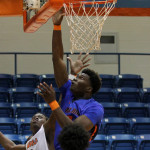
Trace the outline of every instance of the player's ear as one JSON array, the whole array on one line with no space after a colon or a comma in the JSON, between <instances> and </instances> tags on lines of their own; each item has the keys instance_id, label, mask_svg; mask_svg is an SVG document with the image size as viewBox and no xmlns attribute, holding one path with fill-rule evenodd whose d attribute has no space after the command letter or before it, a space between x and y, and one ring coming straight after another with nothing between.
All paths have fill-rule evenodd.
<instances>
[{"instance_id":1,"label":"player's ear","mask_svg":"<svg viewBox=\"0 0 150 150\"><path fill-rule=\"evenodd\" d=\"M88 93L92 93L93 88L91 86L87 86L89 87L86 87L86 92Z\"/></svg>"}]
</instances>

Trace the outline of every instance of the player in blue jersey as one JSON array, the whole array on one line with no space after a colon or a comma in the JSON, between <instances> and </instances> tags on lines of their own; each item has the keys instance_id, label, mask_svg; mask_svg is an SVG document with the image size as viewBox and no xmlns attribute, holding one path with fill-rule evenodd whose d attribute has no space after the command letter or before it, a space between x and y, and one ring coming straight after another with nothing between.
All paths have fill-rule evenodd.
<instances>
[{"instance_id":1,"label":"player in blue jersey","mask_svg":"<svg viewBox=\"0 0 150 150\"><path fill-rule=\"evenodd\" d=\"M93 71L94 70L88 69L84 69L81 74L80 74L73 80L68 80L68 75L67 71L66 66L63 60L63 46L62 41L61 30L60 26L63 18L63 14L61 9L53 18L53 21L54 27L52 45L53 58L53 62L55 78L57 84L60 89L62 96L61 107L58 107L58 106L55 100L56 99L52 86L49 87L46 83L40 84L39 88L41 89L42 93L39 93L45 100L48 104L52 104L51 107L53 107L53 113L54 113L57 120L55 128L55 138L54 142L55 148L56 150L60 150L61 149L58 141L58 136L62 128L69 124L77 123L84 127L86 130L90 132L91 136L90 141L92 141L96 135L101 124L101 122L103 118L104 110L102 106L102 105L95 101L92 97L93 94L98 91L101 86L101 81L98 74ZM72 71L71 73L76 76L82 69L87 61L86 62L85 57L82 59L80 59L81 63L78 67L75 64L70 58L71 63Z\"/></svg>"}]
</instances>

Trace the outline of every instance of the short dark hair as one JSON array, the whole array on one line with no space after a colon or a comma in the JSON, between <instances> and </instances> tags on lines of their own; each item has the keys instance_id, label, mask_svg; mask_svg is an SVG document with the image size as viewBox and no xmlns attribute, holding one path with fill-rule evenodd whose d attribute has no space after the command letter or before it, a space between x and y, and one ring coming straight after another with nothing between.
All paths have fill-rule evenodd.
<instances>
[{"instance_id":1,"label":"short dark hair","mask_svg":"<svg viewBox=\"0 0 150 150\"><path fill-rule=\"evenodd\" d=\"M63 150L84 150L89 146L89 142L90 136L89 132L87 132L84 128L77 124L71 124L73 125L68 125L63 128L58 137L58 141L60 145Z\"/></svg>"},{"instance_id":2,"label":"short dark hair","mask_svg":"<svg viewBox=\"0 0 150 150\"><path fill-rule=\"evenodd\" d=\"M81 72L87 74L90 78L91 83L93 90L92 89L92 94L96 93L100 88L102 84L101 78L100 77L98 73L97 73L93 70L86 68L88 69L85 69Z\"/></svg>"}]
</instances>

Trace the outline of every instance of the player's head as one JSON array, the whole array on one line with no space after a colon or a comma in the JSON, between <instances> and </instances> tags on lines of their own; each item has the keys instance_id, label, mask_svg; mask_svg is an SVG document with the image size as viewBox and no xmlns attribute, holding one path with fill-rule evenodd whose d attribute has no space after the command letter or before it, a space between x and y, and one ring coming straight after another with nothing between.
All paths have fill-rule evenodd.
<instances>
[{"instance_id":1,"label":"player's head","mask_svg":"<svg viewBox=\"0 0 150 150\"><path fill-rule=\"evenodd\" d=\"M30 125L30 129L34 135L41 127L48 119L44 114L40 113L37 113L32 117Z\"/></svg>"},{"instance_id":2,"label":"player's head","mask_svg":"<svg viewBox=\"0 0 150 150\"><path fill-rule=\"evenodd\" d=\"M97 73L94 71L90 69L84 69L80 75L78 75L78 77L72 81L71 90L73 93L75 97L83 97L86 93L91 95L97 92L100 88L102 83L101 84L101 80L98 74L99 73Z\"/></svg>"},{"instance_id":3,"label":"player's head","mask_svg":"<svg viewBox=\"0 0 150 150\"><path fill-rule=\"evenodd\" d=\"M89 145L89 141L90 137L89 132L87 132L84 128L77 124L73 124L71 125L65 126L60 133L58 137L58 141L60 145L63 150L85 150Z\"/></svg>"}]
</instances>

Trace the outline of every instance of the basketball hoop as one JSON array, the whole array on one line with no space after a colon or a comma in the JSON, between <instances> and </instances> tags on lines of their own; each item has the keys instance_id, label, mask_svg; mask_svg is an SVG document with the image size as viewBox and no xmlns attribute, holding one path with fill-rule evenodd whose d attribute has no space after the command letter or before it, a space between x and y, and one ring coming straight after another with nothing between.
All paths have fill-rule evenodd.
<instances>
[{"instance_id":1,"label":"basketball hoop","mask_svg":"<svg viewBox=\"0 0 150 150\"><path fill-rule=\"evenodd\" d=\"M71 50L70 48L71 53L74 53L74 51L78 51L88 53L93 50L100 50L100 41L102 29L103 26L105 21L110 13L113 9L114 8L117 1L115 0L109 0L97 1L93 0L95 1L82 1L78 2L64 3L65 14L68 25L70 28L70 32Z\"/></svg>"}]
</instances>

